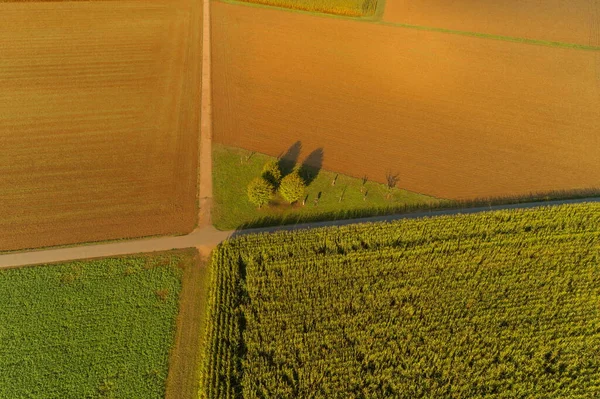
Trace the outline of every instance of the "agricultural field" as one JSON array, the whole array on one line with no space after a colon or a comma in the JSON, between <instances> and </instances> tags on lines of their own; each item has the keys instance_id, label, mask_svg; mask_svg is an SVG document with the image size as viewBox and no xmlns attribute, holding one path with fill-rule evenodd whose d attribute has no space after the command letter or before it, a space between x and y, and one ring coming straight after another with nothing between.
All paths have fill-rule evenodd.
<instances>
[{"instance_id":1,"label":"agricultural field","mask_svg":"<svg viewBox=\"0 0 600 399\"><path fill-rule=\"evenodd\" d=\"M0 2L0 230L0 251L112 239L164 234L187 233L194 228L196 220L197 147L199 118L201 43L201 1L179 0L175 1L43 2Z\"/></svg>"},{"instance_id":2,"label":"agricultural field","mask_svg":"<svg viewBox=\"0 0 600 399\"><path fill-rule=\"evenodd\" d=\"M377 0L240 0L247 2L287 8L307 11L328 13L349 16L370 16L374 14L377 6Z\"/></svg>"},{"instance_id":3,"label":"agricultural field","mask_svg":"<svg viewBox=\"0 0 600 399\"><path fill-rule=\"evenodd\" d=\"M391 223L366 224L270 234L240 236L221 244L213 254L207 361L203 374L202 398L326 397L331 398L464 398L483 397L506 398L591 398L600 394L600 313L598 307L600 299L600 203L581 204L398 221Z\"/></svg>"},{"instance_id":4,"label":"agricultural field","mask_svg":"<svg viewBox=\"0 0 600 399\"><path fill-rule=\"evenodd\" d=\"M205 300L207 279L194 250L171 252L10 269L0 270L0 300L3 305L0 311L0 398L145 398L195 398L197 394L199 338L203 316L197 314Z\"/></svg>"},{"instance_id":5,"label":"agricultural field","mask_svg":"<svg viewBox=\"0 0 600 399\"><path fill-rule=\"evenodd\" d=\"M373 181L384 182L386 173L399 174L399 188L439 198L462 199L526 195L537 192L582 189L600 186L600 138L597 127L600 122L600 52L546 45L536 45L296 13L266 8L214 2L212 7L214 142L277 156L292 142L301 141L306 148L322 148L326 156L322 168L358 178L366 176Z\"/></svg>"},{"instance_id":6,"label":"agricultural field","mask_svg":"<svg viewBox=\"0 0 600 399\"><path fill-rule=\"evenodd\" d=\"M383 21L415 25L522 38L596 46L600 46L600 2L596 0L508 0L500 2L486 1L475 2L467 0L452 1L438 0L422 0L417 2L406 0L394 0L385 2Z\"/></svg>"},{"instance_id":7,"label":"agricultural field","mask_svg":"<svg viewBox=\"0 0 600 399\"><path fill-rule=\"evenodd\" d=\"M297 204L291 206L279 197L273 200L271 205L259 209L248 200L247 187L251 180L261 175L263 166L275 158L241 149L228 147L216 144L213 148L213 160L214 168L213 177L214 191L212 218L214 226L222 230L235 229L245 226L272 225L365 216L440 206L446 202L438 199L396 188L389 189L387 185L341 175L325 170L315 169L315 174L307 186L304 198L305 205ZM287 158L290 167L300 167L311 158L318 163L328 154L321 154L318 149L311 151L302 148L301 143L294 143L286 153L294 152L291 158ZM315 154L320 154L317 160Z\"/></svg>"}]
</instances>

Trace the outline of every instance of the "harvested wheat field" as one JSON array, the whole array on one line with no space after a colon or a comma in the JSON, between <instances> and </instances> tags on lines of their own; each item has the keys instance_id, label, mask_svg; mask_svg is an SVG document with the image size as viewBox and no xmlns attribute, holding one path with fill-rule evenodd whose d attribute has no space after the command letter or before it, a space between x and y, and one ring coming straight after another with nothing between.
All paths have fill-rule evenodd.
<instances>
[{"instance_id":1,"label":"harvested wheat field","mask_svg":"<svg viewBox=\"0 0 600 399\"><path fill-rule=\"evenodd\" d=\"M214 138L220 143L278 155L299 139L307 153L317 148L324 148L323 168L383 182L387 172L398 174L400 188L438 197L458 199L512 195L600 186L600 52L524 44L315 16L215 2L213 6L213 46Z\"/></svg>"},{"instance_id":2,"label":"harvested wheat field","mask_svg":"<svg viewBox=\"0 0 600 399\"><path fill-rule=\"evenodd\" d=\"M0 250L6 250L129 237L189 232L195 225L197 147L199 119L201 44L201 2L189 0L164 1L67 2L0 2Z\"/></svg>"},{"instance_id":3,"label":"harvested wheat field","mask_svg":"<svg viewBox=\"0 0 600 399\"><path fill-rule=\"evenodd\" d=\"M463 0L454 1L442 0L421 0L417 2L408 0L390 0L385 3L384 21L483 33L498 35L559 42L574 43L592 46L600 46L600 0L513 0L497 1Z\"/></svg>"}]
</instances>

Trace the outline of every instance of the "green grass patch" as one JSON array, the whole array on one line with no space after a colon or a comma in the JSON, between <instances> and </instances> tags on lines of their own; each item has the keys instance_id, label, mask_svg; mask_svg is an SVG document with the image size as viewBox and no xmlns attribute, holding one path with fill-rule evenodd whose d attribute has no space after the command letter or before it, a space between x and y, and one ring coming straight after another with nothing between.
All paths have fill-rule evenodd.
<instances>
[{"instance_id":1,"label":"green grass patch","mask_svg":"<svg viewBox=\"0 0 600 399\"><path fill-rule=\"evenodd\" d=\"M276 159L263 154L255 153L248 159L250 152L246 150L215 144L213 148L213 222L216 228L224 230L242 227L284 224L391 213L406 208L430 207L439 205L442 201L429 196L419 194L396 188L390 190L386 185L321 170L316 177L307 187L305 205L297 204L290 206L280 199L269 206L259 209L248 200L247 187L251 180L260 176L264 165L267 161ZM318 197L318 206L314 203ZM335 185L331 184L336 179Z\"/></svg>"},{"instance_id":2,"label":"green grass patch","mask_svg":"<svg viewBox=\"0 0 600 399\"><path fill-rule=\"evenodd\" d=\"M289 232L242 236L221 244L213 254L212 265L214 272L211 296L209 341L204 376L203 398L483 398L592 398L600 392L600 225L600 203L581 204L408 220L391 223L364 224Z\"/></svg>"},{"instance_id":3,"label":"green grass patch","mask_svg":"<svg viewBox=\"0 0 600 399\"><path fill-rule=\"evenodd\" d=\"M0 398L144 398L165 398L169 365L169 355L174 342L182 279L192 263L190 251L179 251L150 255L103 259L0 270L0 390Z\"/></svg>"},{"instance_id":4,"label":"green grass patch","mask_svg":"<svg viewBox=\"0 0 600 399\"><path fill-rule=\"evenodd\" d=\"M374 15L377 8L377 0L239 0L243 2L266 5L305 11L312 12L328 13L338 15L355 17L370 16Z\"/></svg>"}]
</instances>

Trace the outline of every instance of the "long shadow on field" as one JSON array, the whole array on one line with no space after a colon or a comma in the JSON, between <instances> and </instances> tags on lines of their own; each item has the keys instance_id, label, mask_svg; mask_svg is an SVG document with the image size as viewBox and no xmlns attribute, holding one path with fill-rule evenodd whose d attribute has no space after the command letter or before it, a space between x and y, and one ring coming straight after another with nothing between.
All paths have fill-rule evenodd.
<instances>
[{"instance_id":1,"label":"long shadow on field","mask_svg":"<svg viewBox=\"0 0 600 399\"><path fill-rule=\"evenodd\" d=\"M300 141L296 141L284 154L279 157L279 168L282 174L282 178L289 174L293 171L295 167L302 148L302 145Z\"/></svg>"},{"instance_id":2,"label":"long shadow on field","mask_svg":"<svg viewBox=\"0 0 600 399\"><path fill-rule=\"evenodd\" d=\"M501 205L522 204L542 202L539 206L548 201L566 200L588 198L600 198L600 187L586 189L572 190L558 190L521 196L483 198L471 200L456 201L452 200L443 200L439 203L430 204L424 203L409 205L338 211L307 215L299 214L294 214L282 216L267 216L239 225L238 230L315 222L362 218L366 217L407 214L416 212L437 211L486 207ZM231 238L244 234L244 231L236 231Z\"/></svg>"},{"instance_id":3,"label":"long shadow on field","mask_svg":"<svg viewBox=\"0 0 600 399\"><path fill-rule=\"evenodd\" d=\"M322 148L318 148L309 154L307 158L303 162L299 169L299 173L305 182L306 186L310 185L314 181L318 175L322 167L323 162L324 152Z\"/></svg>"}]
</instances>

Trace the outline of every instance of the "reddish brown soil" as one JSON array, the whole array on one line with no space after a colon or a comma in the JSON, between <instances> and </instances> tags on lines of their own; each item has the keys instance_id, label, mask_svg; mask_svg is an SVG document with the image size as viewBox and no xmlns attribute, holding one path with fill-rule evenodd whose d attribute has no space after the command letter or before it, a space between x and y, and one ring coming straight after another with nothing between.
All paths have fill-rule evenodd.
<instances>
[{"instance_id":1,"label":"reddish brown soil","mask_svg":"<svg viewBox=\"0 0 600 399\"><path fill-rule=\"evenodd\" d=\"M459 0L452 1L446 0L387 0L385 6L384 21L418 25L525 38L600 46L600 0L505 0L501 1Z\"/></svg>"},{"instance_id":2,"label":"reddish brown soil","mask_svg":"<svg viewBox=\"0 0 600 399\"><path fill-rule=\"evenodd\" d=\"M147 235L190 232L195 225L197 145L199 124L201 41L198 34L201 24L201 2L188 0L164 1L0 3L0 250L6 250Z\"/></svg>"},{"instance_id":3,"label":"reddish brown soil","mask_svg":"<svg viewBox=\"0 0 600 399\"><path fill-rule=\"evenodd\" d=\"M448 199L528 194L532 192L600 186L600 52L530 45L321 17L268 9L233 5L216 2L213 6L213 113L215 142L278 155L299 139L306 149L324 148L324 168L384 182L386 172L399 173L399 187Z\"/></svg>"}]
</instances>

